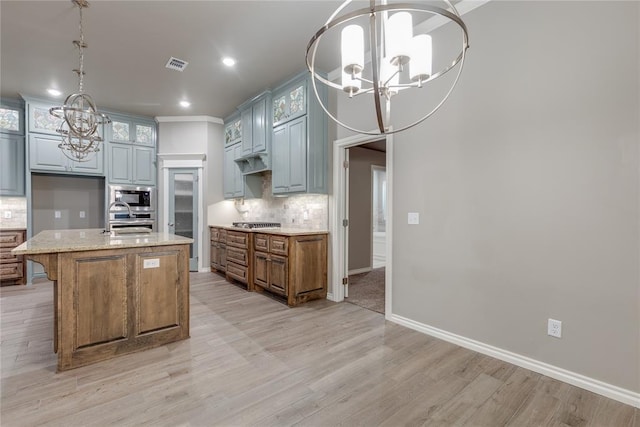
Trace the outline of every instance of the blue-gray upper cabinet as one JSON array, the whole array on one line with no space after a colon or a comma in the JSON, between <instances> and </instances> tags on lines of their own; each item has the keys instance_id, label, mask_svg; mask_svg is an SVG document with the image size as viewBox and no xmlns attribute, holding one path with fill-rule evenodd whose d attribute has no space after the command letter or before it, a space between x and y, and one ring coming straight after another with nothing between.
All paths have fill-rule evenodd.
<instances>
[{"instance_id":1,"label":"blue-gray upper cabinet","mask_svg":"<svg viewBox=\"0 0 640 427\"><path fill-rule=\"evenodd\" d=\"M114 113L108 113L112 121L107 127L107 143L108 157L107 181L112 184L155 185L157 172L156 153L156 141L157 135L156 124L153 119L125 115Z\"/></svg>"},{"instance_id":2,"label":"blue-gray upper cabinet","mask_svg":"<svg viewBox=\"0 0 640 427\"><path fill-rule=\"evenodd\" d=\"M104 176L104 143L100 143L100 150L89 160L85 162L78 162L67 158L59 147L63 137L55 130L60 128L62 120L53 116L49 113L50 108L60 105L50 101L29 98L25 98L26 104L26 116L28 135L27 139L29 158L28 164L30 171L39 172L52 172L79 175L91 175ZM99 126L98 131L99 135L103 136L103 127Z\"/></svg>"},{"instance_id":3,"label":"blue-gray upper cabinet","mask_svg":"<svg viewBox=\"0 0 640 427\"><path fill-rule=\"evenodd\" d=\"M156 181L155 150L153 147L142 146L127 144L109 143L109 167L108 182L115 184L126 184L155 185Z\"/></svg>"},{"instance_id":4,"label":"blue-gray upper cabinet","mask_svg":"<svg viewBox=\"0 0 640 427\"><path fill-rule=\"evenodd\" d=\"M0 196L25 196L25 149L24 126L24 109L21 102L12 100L2 100L0 106Z\"/></svg>"},{"instance_id":5,"label":"blue-gray upper cabinet","mask_svg":"<svg viewBox=\"0 0 640 427\"><path fill-rule=\"evenodd\" d=\"M250 157L255 154L259 153L268 152L271 133L271 121L268 113L267 106L270 102L270 92L267 91L239 107L241 112L242 132L242 136L241 140L242 146L242 157Z\"/></svg>"},{"instance_id":6,"label":"blue-gray upper cabinet","mask_svg":"<svg viewBox=\"0 0 640 427\"><path fill-rule=\"evenodd\" d=\"M104 176L103 152L104 146L101 146L100 151L88 161L82 162L73 161L65 156L62 150L58 146L61 142L61 137L51 135L31 133L28 137L29 145L29 166L31 171L55 172L84 175L93 175Z\"/></svg>"},{"instance_id":7,"label":"blue-gray upper cabinet","mask_svg":"<svg viewBox=\"0 0 640 427\"><path fill-rule=\"evenodd\" d=\"M224 130L224 143L225 147L241 142L242 134L242 121L239 113L236 113L224 120L225 125Z\"/></svg>"},{"instance_id":8,"label":"blue-gray upper cabinet","mask_svg":"<svg viewBox=\"0 0 640 427\"><path fill-rule=\"evenodd\" d=\"M241 158L242 150L241 142L231 145L224 148L223 167L223 190L225 199L242 198L256 198L261 196L262 192L262 178L258 175L243 175L240 165L237 161Z\"/></svg>"},{"instance_id":9,"label":"blue-gray upper cabinet","mask_svg":"<svg viewBox=\"0 0 640 427\"><path fill-rule=\"evenodd\" d=\"M328 139L327 118L325 113L314 95L308 96L311 83L309 72L304 72L273 91L273 117L274 121L272 155L272 178L273 194L305 193L327 193L328 155ZM319 87L319 92L326 100L326 89Z\"/></svg>"},{"instance_id":10,"label":"blue-gray upper cabinet","mask_svg":"<svg viewBox=\"0 0 640 427\"><path fill-rule=\"evenodd\" d=\"M303 115L307 114L307 80L306 76L300 76L280 88L275 90L272 100L272 114L274 127Z\"/></svg>"},{"instance_id":11,"label":"blue-gray upper cabinet","mask_svg":"<svg viewBox=\"0 0 640 427\"><path fill-rule=\"evenodd\" d=\"M130 143L156 147L156 122L152 119L147 119L108 113L112 121L108 126L107 136L109 141L119 143Z\"/></svg>"}]
</instances>

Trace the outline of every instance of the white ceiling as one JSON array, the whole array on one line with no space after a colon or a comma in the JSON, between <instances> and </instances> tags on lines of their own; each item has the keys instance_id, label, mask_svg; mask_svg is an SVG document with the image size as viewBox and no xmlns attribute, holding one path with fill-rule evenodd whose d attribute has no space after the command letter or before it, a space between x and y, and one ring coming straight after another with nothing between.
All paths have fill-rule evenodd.
<instances>
[{"instance_id":1,"label":"white ceiling","mask_svg":"<svg viewBox=\"0 0 640 427\"><path fill-rule=\"evenodd\" d=\"M236 106L265 89L305 69L305 52L308 41L342 2L330 0L315 1L122 1L92 0L89 8L84 10L85 41L89 45L85 52L85 91L93 97L99 109L109 109L149 116L204 115L223 118L232 112ZM77 91L77 77L71 70L78 67L78 53L71 41L79 38L79 12L70 0L16 1L0 0L0 83L2 96L14 98L21 94L47 98L46 89L52 87L60 89L64 96ZM165 64L171 56L188 61L189 65L183 73L166 69ZM238 62L235 69L229 69L220 63L223 55L234 56ZM192 102L189 110L179 107L178 102L183 99ZM337 66L319 58L328 68Z\"/></svg>"}]
</instances>

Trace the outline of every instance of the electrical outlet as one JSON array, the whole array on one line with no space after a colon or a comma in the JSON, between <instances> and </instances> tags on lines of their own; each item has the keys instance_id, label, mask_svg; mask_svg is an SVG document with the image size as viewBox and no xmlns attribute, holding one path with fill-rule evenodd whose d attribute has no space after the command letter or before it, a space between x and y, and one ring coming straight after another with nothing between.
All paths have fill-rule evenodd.
<instances>
[{"instance_id":1,"label":"electrical outlet","mask_svg":"<svg viewBox=\"0 0 640 427\"><path fill-rule=\"evenodd\" d=\"M79 211L79 217L81 218L85 218L86 216L86 212L84 211Z\"/></svg>"},{"instance_id":2,"label":"electrical outlet","mask_svg":"<svg viewBox=\"0 0 640 427\"><path fill-rule=\"evenodd\" d=\"M11 219L12 217L12 211L8 210L6 211L4 211L4 218L7 219Z\"/></svg>"},{"instance_id":3,"label":"electrical outlet","mask_svg":"<svg viewBox=\"0 0 640 427\"><path fill-rule=\"evenodd\" d=\"M60 219L61 217L61 211L54 211L54 218L56 219Z\"/></svg>"},{"instance_id":4,"label":"electrical outlet","mask_svg":"<svg viewBox=\"0 0 640 427\"><path fill-rule=\"evenodd\" d=\"M548 321L548 335L551 336L558 338L561 338L562 332L562 323L561 321L549 318Z\"/></svg>"}]
</instances>

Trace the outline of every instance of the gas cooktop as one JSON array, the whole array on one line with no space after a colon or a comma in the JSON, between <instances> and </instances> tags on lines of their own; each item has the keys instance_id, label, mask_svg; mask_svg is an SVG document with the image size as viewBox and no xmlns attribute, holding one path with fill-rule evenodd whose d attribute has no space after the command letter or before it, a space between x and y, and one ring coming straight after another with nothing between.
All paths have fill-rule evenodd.
<instances>
[{"instance_id":1,"label":"gas cooktop","mask_svg":"<svg viewBox=\"0 0 640 427\"><path fill-rule=\"evenodd\" d=\"M231 224L235 227L250 229L263 228L277 228L281 227L281 223L273 222L234 222Z\"/></svg>"}]
</instances>

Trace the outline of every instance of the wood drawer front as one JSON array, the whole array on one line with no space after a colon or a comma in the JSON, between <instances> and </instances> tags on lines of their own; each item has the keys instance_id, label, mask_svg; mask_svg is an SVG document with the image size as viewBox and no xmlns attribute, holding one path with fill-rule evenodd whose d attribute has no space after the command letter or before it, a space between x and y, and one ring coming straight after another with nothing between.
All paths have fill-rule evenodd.
<instances>
[{"instance_id":1,"label":"wood drawer front","mask_svg":"<svg viewBox=\"0 0 640 427\"><path fill-rule=\"evenodd\" d=\"M219 242L220 230L219 228L210 228L210 240L212 241Z\"/></svg>"},{"instance_id":2,"label":"wood drawer front","mask_svg":"<svg viewBox=\"0 0 640 427\"><path fill-rule=\"evenodd\" d=\"M0 231L0 247L7 248L13 248L19 245L24 242L24 231Z\"/></svg>"},{"instance_id":3,"label":"wood drawer front","mask_svg":"<svg viewBox=\"0 0 640 427\"><path fill-rule=\"evenodd\" d=\"M219 229L218 241L221 243L225 244L226 243L227 235L227 230L221 229Z\"/></svg>"},{"instance_id":4,"label":"wood drawer front","mask_svg":"<svg viewBox=\"0 0 640 427\"><path fill-rule=\"evenodd\" d=\"M255 234L254 237L254 247L256 251L260 251L267 252L269 251L269 236L265 234Z\"/></svg>"},{"instance_id":5,"label":"wood drawer front","mask_svg":"<svg viewBox=\"0 0 640 427\"><path fill-rule=\"evenodd\" d=\"M0 251L0 264L21 262L22 260L22 256L20 255L15 255L8 251L8 250L6 251Z\"/></svg>"},{"instance_id":6,"label":"wood drawer front","mask_svg":"<svg viewBox=\"0 0 640 427\"><path fill-rule=\"evenodd\" d=\"M226 252L226 257L227 261L239 264L244 266L248 266L248 251L243 249L239 249L234 247L228 246Z\"/></svg>"},{"instance_id":7,"label":"wood drawer front","mask_svg":"<svg viewBox=\"0 0 640 427\"><path fill-rule=\"evenodd\" d=\"M231 231L227 231L226 242L228 246L230 246L247 249L249 248L249 234L244 232Z\"/></svg>"},{"instance_id":8,"label":"wood drawer front","mask_svg":"<svg viewBox=\"0 0 640 427\"><path fill-rule=\"evenodd\" d=\"M19 263L5 264L0 265L0 280L22 279L23 275L23 263Z\"/></svg>"},{"instance_id":9,"label":"wood drawer front","mask_svg":"<svg viewBox=\"0 0 640 427\"><path fill-rule=\"evenodd\" d=\"M228 262L226 266L226 274L230 277L246 284L248 283L248 268L245 266L238 265L232 262Z\"/></svg>"},{"instance_id":10,"label":"wood drawer front","mask_svg":"<svg viewBox=\"0 0 640 427\"><path fill-rule=\"evenodd\" d=\"M270 237L269 252L285 256L288 256L289 238L284 236L271 235Z\"/></svg>"}]
</instances>

